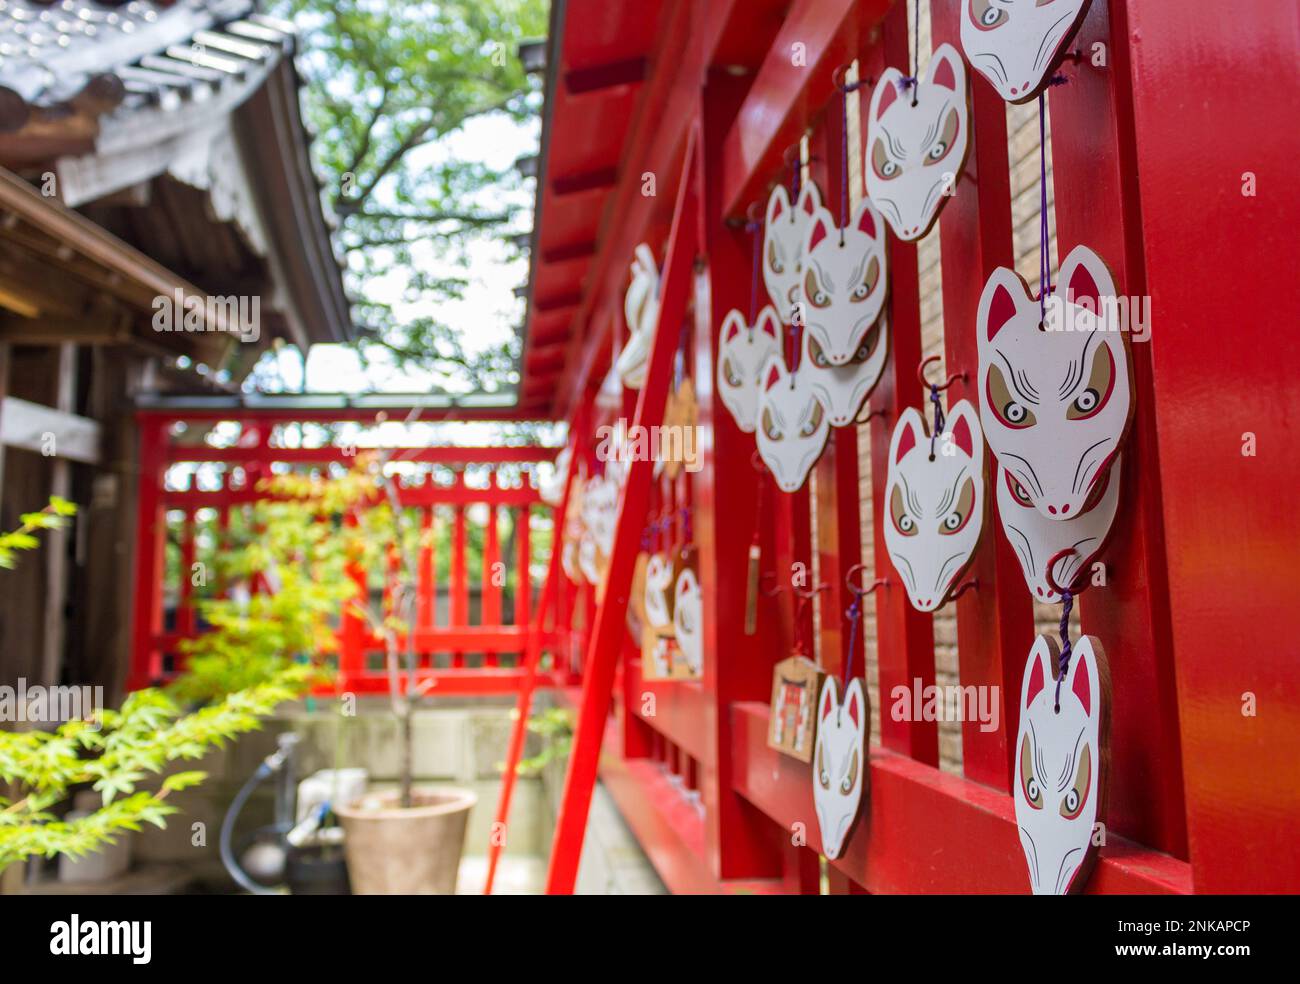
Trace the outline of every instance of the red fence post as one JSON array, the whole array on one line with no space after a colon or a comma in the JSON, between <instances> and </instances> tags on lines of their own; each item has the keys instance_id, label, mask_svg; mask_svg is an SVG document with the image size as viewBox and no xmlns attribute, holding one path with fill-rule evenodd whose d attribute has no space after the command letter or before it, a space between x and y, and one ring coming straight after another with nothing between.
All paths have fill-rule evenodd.
<instances>
[{"instance_id":1,"label":"red fence post","mask_svg":"<svg viewBox=\"0 0 1300 984\"><path fill-rule=\"evenodd\" d=\"M597 770L600 747L612 698L612 688L625 629L625 610L649 494L654 462L645 457L633 461L621 493L614 545L606 579L604 601L597 608L583 671L583 691L563 796L557 819L547 881L547 894L572 894ZM691 274L699 245L698 188L698 122L688 134L681 181L666 260L660 311L646 378L638 403L635 426L662 422L680 323L685 315L693 281Z\"/></svg>"},{"instance_id":2,"label":"red fence post","mask_svg":"<svg viewBox=\"0 0 1300 984\"><path fill-rule=\"evenodd\" d=\"M166 535L165 512L162 493L167 464L167 450L170 420L150 414L142 414L138 417L140 446L140 472L137 491L135 582L136 587L133 618L132 665L127 687L133 690L152 685L162 677L162 660L155 641L162 630L163 607L162 600Z\"/></svg>"}]
</instances>

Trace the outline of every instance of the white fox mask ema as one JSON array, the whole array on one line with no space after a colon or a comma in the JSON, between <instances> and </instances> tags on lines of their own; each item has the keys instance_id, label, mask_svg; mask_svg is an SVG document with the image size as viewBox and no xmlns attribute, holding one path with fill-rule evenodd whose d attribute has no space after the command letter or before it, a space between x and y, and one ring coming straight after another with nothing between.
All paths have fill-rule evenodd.
<instances>
[{"instance_id":1,"label":"white fox mask ema","mask_svg":"<svg viewBox=\"0 0 1300 984\"><path fill-rule=\"evenodd\" d=\"M876 86L871 100L867 143L866 182L868 195L898 237L911 242L927 234L947 198L954 192L968 149L968 82L963 61L954 47L945 43L934 51L925 77L911 93L900 88L904 75L896 68L886 69Z\"/></svg>"},{"instance_id":2,"label":"white fox mask ema","mask_svg":"<svg viewBox=\"0 0 1300 984\"><path fill-rule=\"evenodd\" d=\"M888 333L884 317L875 322L863 337L850 362L842 366L832 366L818 347L814 352L811 333L803 331L802 354L799 372L805 376L814 395L824 407L832 427L846 427L855 420L862 406L879 381L888 355Z\"/></svg>"},{"instance_id":3,"label":"white fox mask ema","mask_svg":"<svg viewBox=\"0 0 1300 984\"><path fill-rule=\"evenodd\" d=\"M693 675L698 676L702 674L702 595L695 572L689 568L684 568L679 574L675 583L673 622L677 642Z\"/></svg>"},{"instance_id":4,"label":"white fox mask ema","mask_svg":"<svg viewBox=\"0 0 1300 984\"><path fill-rule=\"evenodd\" d=\"M1062 49L1076 29L1087 7L1087 0L961 0L960 35L963 51L973 67L983 75L1004 100L1015 103L1027 102L1043 89Z\"/></svg>"},{"instance_id":5,"label":"white fox mask ema","mask_svg":"<svg viewBox=\"0 0 1300 984\"><path fill-rule=\"evenodd\" d=\"M838 230L830 213L820 207L811 219L806 232L802 279L799 297L805 332L810 333L809 347L829 364L841 366L850 362L868 331L880 316L887 291L887 261L883 220L866 198L854 211L847 227Z\"/></svg>"},{"instance_id":6,"label":"white fox mask ema","mask_svg":"<svg viewBox=\"0 0 1300 984\"><path fill-rule=\"evenodd\" d=\"M1095 637L1081 636L1073 645L1068 673L1060 688L1060 707L1056 708L1059 651L1053 639L1039 635L1032 647L1023 676L1013 784L1014 808L1033 894L1064 894L1081 890L1095 857L1094 827L1105 793L1108 681L1104 652Z\"/></svg>"},{"instance_id":7,"label":"white fox mask ema","mask_svg":"<svg viewBox=\"0 0 1300 984\"><path fill-rule=\"evenodd\" d=\"M769 196L765 216L762 250L763 283L783 325L791 323L794 308L800 298L800 287L807 226L812 216L821 206L821 196L814 182L804 182L793 207L784 185L776 185Z\"/></svg>"},{"instance_id":8,"label":"white fox mask ema","mask_svg":"<svg viewBox=\"0 0 1300 984\"><path fill-rule=\"evenodd\" d=\"M818 726L813 762L813 793L823 852L830 860L839 857L858 816L868 763L865 752L865 743L867 706L860 678L853 679L846 689L843 702L839 700L838 685L834 677L828 676L824 682L817 706Z\"/></svg>"},{"instance_id":9,"label":"white fox mask ema","mask_svg":"<svg viewBox=\"0 0 1300 984\"><path fill-rule=\"evenodd\" d=\"M1085 512L1067 522L1054 522L1041 516L1020 484L1002 467L998 466L997 487L998 511L1003 530L1017 555L1029 590L1039 599L1052 604L1060 599L1047 576L1047 563L1060 552L1069 549L1072 553L1058 559L1051 574L1059 586L1068 587L1087 569L1091 561L1102 549L1116 513L1122 462L1117 458L1097 488L1096 501Z\"/></svg>"},{"instance_id":10,"label":"white fox mask ema","mask_svg":"<svg viewBox=\"0 0 1300 984\"><path fill-rule=\"evenodd\" d=\"M1013 475L1044 518L1067 521L1079 515L1120 448L1133 405L1126 336L1115 323L1114 284L1103 262L1089 248L1076 246L1061 266L1060 283L1047 301L1045 329L1040 329L1040 305L1018 274L999 267L986 283L977 314L981 419L988 444L1002 466Z\"/></svg>"},{"instance_id":11,"label":"white fox mask ema","mask_svg":"<svg viewBox=\"0 0 1300 984\"><path fill-rule=\"evenodd\" d=\"M787 493L795 492L802 486L809 472L823 451L830 428L825 409L814 394L804 372L789 373L779 352L767 360L761 372L762 385L758 406L757 448L762 459L772 473L780 489Z\"/></svg>"},{"instance_id":12,"label":"white fox mask ema","mask_svg":"<svg viewBox=\"0 0 1300 984\"><path fill-rule=\"evenodd\" d=\"M656 629L670 628L673 623L672 603L673 575L673 566L670 560L660 553L650 555L646 565L644 607L648 621Z\"/></svg>"},{"instance_id":13,"label":"white fox mask ema","mask_svg":"<svg viewBox=\"0 0 1300 984\"><path fill-rule=\"evenodd\" d=\"M884 504L884 537L889 556L907 591L912 606L921 611L933 611L947 601L963 571L969 566L983 530L987 501L984 462L984 443L974 407L965 399L954 405L947 418L944 434L936 441L934 458L930 458L930 438L922 417L914 407L904 410L891 438Z\"/></svg>"},{"instance_id":14,"label":"white fox mask ema","mask_svg":"<svg viewBox=\"0 0 1300 984\"><path fill-rule=\"evenodd\" d=\"M659 271L650 247L643 243L636 247L631 266L631 281L625 296L625 318L629 334L625 345L616 362L616 370L624 385L632 389L639 389L644 381L652 338L658 315L659 299Z\"/></svg>"},{"instance_id":15,"label":"white fox mask ema","mask_svg":"<svg viewBox=\"0 0 1300 984\"><path fill-rule=\"evenodd\" d=\"M774 308L770 305L763 308L754 326L747 326L741 313L733 308L724 319L719 334L717 361L717 380L719 396L742 432L753 433L757 425L757 411L760 387L760 372L769 357L779 352L782 327Z\"/></svg>"}]
</instances>

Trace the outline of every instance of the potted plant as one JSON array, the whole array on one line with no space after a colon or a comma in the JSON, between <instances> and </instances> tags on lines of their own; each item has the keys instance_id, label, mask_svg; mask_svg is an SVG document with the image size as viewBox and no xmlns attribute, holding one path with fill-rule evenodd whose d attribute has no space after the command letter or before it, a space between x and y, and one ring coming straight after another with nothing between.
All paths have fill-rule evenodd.
<instances>
[{"instance_id":1,"label":"potted plant","mask_svg":"<svg viewBox=\"0 0 1300 984\"><path fill-rule=\"evenodd\" d=\"M367 513L366 521L375 536L369 542L389 543L398 554L397 579L391 588L389 613L375 612L367 602L363 614L384 645L391 707L399 728L399 781L397 790L372 791L357 801L335 807L344 828L350 881L355 894L454 894L469 814L478 799L472 791L454 787L413 787L414 714L429 686L418 681L413 612L416 600L415 553L419 535L400 504L395 482L385 472L386 459L379 459L370 468L385 501Z\"/></svg>"}]
</instances>

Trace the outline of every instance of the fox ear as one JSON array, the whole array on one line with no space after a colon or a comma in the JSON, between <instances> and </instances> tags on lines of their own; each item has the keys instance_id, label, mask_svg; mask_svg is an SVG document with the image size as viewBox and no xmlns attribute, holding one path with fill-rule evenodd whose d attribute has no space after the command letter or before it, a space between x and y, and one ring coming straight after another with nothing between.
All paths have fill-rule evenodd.
<instances>
[{"instance_id":1,"label":"fox ear","mask_svg":"<svg viewBox=\"0 0 1300 984\"><path fill-rule=\"evenodd\" d=\"M1090 719L1095 718L1101 696L1100 689L1099 644L1093 637L1084 635L1080 638L1072 648L1072 656L1067 683L1069 690L1079 701L1083 708L1085 715Z\"/></svg>"},{"instance_id":2,"label":"fox ear","mask_svg":"<svg viewBox=\"0 0 1300 984\"><path fill-rule=\"evenodd\" d=\"M819 714L819 719L824 722L839 705L838 694L838 687L834 677L827 676L822 689Z\"/></svg>"},{"instance_id":3,"label":"fox ear","mask_svg":"<svg viewBox=\"0 0 1300 984\"><path fill-rule=\"evenodd\" d=\"M789 211L791 206L788 194L783 184L776 184L769 196L766 211L766 223L771 226L784 214Z\"/></svg>"},{"instance_id":4,"label":"fox ear","mask_svg":"<svg viewBox=\"0 0 1300 984\"><path fill-rule=\"evenodd\" d=\"M933 84L957 92L961 91L965 83L965 73L962 61L955 48L950 44L945 43L936 48L931 57L928 72L928 79Z\"/></svg>"},{"instance_id":5,"label":"fox ear","mask_svg":"<svg viewBox=\"0 0 1300 984\"><path fill-rule=\"evenodd\" d=\"M760 313L755 328L768 335L774 340L779 340L779 324L775 310L771 305L766 305Z\"/></svg>"},{"instance_id":6,"label":"fox ear","mask_svg":"<svg viewBox=\"0 0 1300 984\"><path fill-rule=\"evenodd\" d=\"M1074 248L1062 263L1058 282L1064 286L1066 299L1096 312L1101 310L1100 301L1102 297L1114 297L1116 293L1113 279L1101 258L1088 247L1080 245Z\"/></svg>"},{"instance_id":7,"label":"fox ear","mask_svg":"<svg viewBox=\"0 0 1300 984\"><path fill-rule=\"evenodd\" d=\"M1022 279L1012 270L1000 266L989 278L984 288L977 311L977 340L982 344L989 342L1015 317L1021 305L1016 296L1029 300L1028 289Z\"/></svg>"},{"instance_id":8,"label":"fox ear","mask_svg":"<svg viewBox=\"0 0 1300 984\"><path fill-rule=\"evenodd\" d=\"M815 182L810 180L803 183L800 192L797 207L807 215L812 217L822 205L821 195Z\"/></svg>"},{"instance_id":9,"label":"fox ear","mask_svg":"<svg viewBox=\"0 0 1300 984\"><path fill-rule=\"evenodd\" d=\"M952 422L949 428L954 443L978 466L982 464L984 442L976 411L969 401L961 400L949 411L948 419Z\"/></svg>"},{"instance_id":10,"label":"fox ear","mask_svg":"<svg viewBox=\"0 0 1300 984\"><path fill-rule=\"evenodd\" d=\"M783 358L777 353L768 358L761 371L760 377L764 391L769 391L779 383L785 375Z\"/></svg>"},{"instance_id":11,"label":"fox ear","mask_svg":"<svg viewBox=\"0 0 1300 984\"><path fill-rule=\"evenodd\" d=\"M924 438L924 423L918 411L910 407L903 411L892 435L889 459L892 465L896 464Z\"/></svg>"},{"instance_id":12,"label":"fox ear","mask_svg":"<svg viewBox=\"0 0 1300 984\"><path fill-rule=\"evenodd\" d=\"M813 214L805 241L805 253L811 253L822 240L827 236L832 221L830 213L820 206Z\"/></svg>"},{"instance_id":13,"label":"fox ear","mask_svg":"<svg viewBox=\"0 0 1300 984\"><path fill-rule=\"evenodd\" d=\"M858 208L858 213L855 217L854 224L858 230L874 240L878 238L877 231L879 227L878 214L868 198L864 198Z\"/></svg>"},{"instance_id":14,"label":"fox ear","mask_svg":"<svg viewBox=\"0 0 1300 984\"><path fill-rule=\"evenodd\" d=\"M1039 635L1032 646L1022 679L1021 710L1025 710L1045 687L1048 680L1053 679L1054 668L1059 658L1059 650L1054 640L1047 636Z\"/></svg>"},{"instance_id":15,"label":"fox ear","mask_svg":"<svg viewBox=\"0 0 1300 984\"><path fill-rule=\"evenodd\" d=\"M845 704L849 718L853 725L855 731L859 734L864 732L865 712L866 704L860 678L854 678L845 692Z\"/></svg>"},{"instance_id":16,"label":"fox ear","mask_svg":"<svg viewBox=\"0 0 1300 984\"><path fill-rule=\"evenodd\" d=\"M877 83L873 92L870 106L869 117L870 121L878 121L899 96L898 84L904 76L898 69L890 67L886 69Z\"/></svg>"},{"instance_id":17,"label":"fox ear","mask_svg":"<svg viewBox=\"0 0 1300 984\"><path fill-rule=\"evenodd\" d=\"M724 319L721 330L721 335L724 345L730 342L739 335L744 325L744 319L740 312L735 309L731 309Z\"/></svg>"}]
</instances>

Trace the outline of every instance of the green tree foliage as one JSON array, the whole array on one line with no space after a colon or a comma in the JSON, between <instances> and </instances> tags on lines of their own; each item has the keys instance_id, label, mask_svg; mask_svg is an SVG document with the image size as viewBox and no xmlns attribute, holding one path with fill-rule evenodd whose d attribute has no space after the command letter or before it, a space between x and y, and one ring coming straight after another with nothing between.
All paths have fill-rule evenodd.
<instances>
[{"instance_id":1,"label":"green tree foliage","mask_svg":"<svg viewBox=\"0 0 1300 984\"><path fill-rule=\"evenodd\" d=\"M461 296L465 287L466 249L473 241L519 231L515 206L506 203L522 180L512 168L499 170L427 150L472 120L495 114L522 122L537 115L541 84L524 73L516 54L517 42L546 34L546 0L281 0L275 12L293 19L300 32L307 118L315 133L314 154L327 179L326 194L341 223L340 242L347 255L349 288L358 299L358 322L405 364L414 364L484 387L511 378L518 341L484 351L466 350L461 337L471 326L446 324L438 315L440 302ZM433 271L418 255L417 245L428 244L458 272ZM403 300L421 314L400 320L385 300L396 281Z\"/></svg>"}]
</instances>

